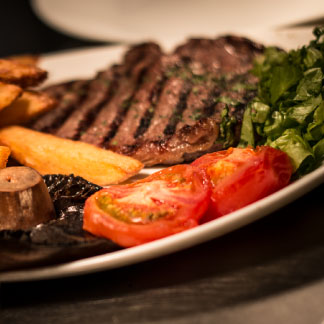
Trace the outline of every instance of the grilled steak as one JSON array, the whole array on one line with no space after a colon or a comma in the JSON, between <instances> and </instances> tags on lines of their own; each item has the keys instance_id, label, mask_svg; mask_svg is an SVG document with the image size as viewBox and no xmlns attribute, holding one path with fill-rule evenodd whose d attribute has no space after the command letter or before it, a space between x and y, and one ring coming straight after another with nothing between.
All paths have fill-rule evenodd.
<instances>
[{"instance_id":1,"label":"grilled steak","mask_svg":"<svg viewBox=\"0 0 324 324\"><path fill-rule=\"evenodd\" d=\"M159 46L153 43L145 43L133 47L126 53L122 62L101 72L92 80L79 80L49 87L45 91L53 95L59 102L58 106L29 125L33 129L54 134L66 138L83 141L139 159L147 166L158 164L172 164L190 161L205 153L222 149L237 144L244 110L248 102L255 96L257 79L249 72L255 57L263 52L263 46L244 38L232 36L226 36L215 39L192 39L175 49L174 53L164 54Z\"/></svg>"}]
</instances>

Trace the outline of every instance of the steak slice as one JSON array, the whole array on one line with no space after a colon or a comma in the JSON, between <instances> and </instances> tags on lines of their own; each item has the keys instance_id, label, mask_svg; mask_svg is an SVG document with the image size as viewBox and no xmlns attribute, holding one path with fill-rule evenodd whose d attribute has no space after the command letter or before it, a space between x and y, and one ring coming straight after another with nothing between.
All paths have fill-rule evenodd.
<instances>
[{"instance_id":1,"label":"steak slice","mask_svg":"<svg viewBox=\"0 0 324 324\"><path fill-rule=\"evenodd\" d=\"M252 88L256 85L257 78L249 74L245 74L227 81L223 87L219 85L209 85L205 84L197 94L193 89L187 97L187 104L189 107L185 110L180 118L181 120L176 126L175 132L170 135L165 134L158 139L147 139L143 137L137 140L136 145L130 146L119 146L117 152L131 156L143 162L146 166L150 166L158 164L174 164L184 162L189 162L204 154L224 149L228 147L237 145L240 137L240 130L244 112L246 106L254 97L257 91ZM244 85L244 89L238 86ZM228 128L223 128L227 124Z\"/></svg>"},{"instance_id":2,"label":"steak slice","mask_svg":"<svg viewBox=\"0 0 324 324\"><path fill-rule=\"evenodd\" d=\"M166 102L166 97L162 94L155 113L147 130L136 142L134 146L118 145L117 152L128 155L140 160L147 166L159 164L172 164L191 161L203 154L223 149L238 144L243 116L246 105L256 96L256 90L257 78L248 73L252 66L254 58L263 51L263 46L254 43L247 39L233 36L226 36L215 40L203 39L193 39L176 49L174 54L179 56L187 66L187 70L173 71L172 81L176 82L169 91L169 95L176 93L175 99ZM179 89L179 83L181 79L192 85L190 90L184 94ZM177 110L174 100L182 101L182 108ZM174 79L174 75L178 76L178 79Z\"/></svg>"},{"instance_id":3,"label":"steak slice","mask_svg":"<svg viewBox=\"0 0 324 324\"><path fill-rule=\"evenodd\" d=\"M145 81L145 76L162 54L160 49L156 44L150 43L149 43L136 46L126 53L125 62L119 69L119 77L110 99L103 103L96 117L89 126L81 135L80 140L103 147L107 146L106 142L113 138L128 111L130 110L136 92Z\"/></svg>"},{"instance_id":4,"label":"steak slice","mask_svg":"<svg viewBox=\"0 0 324 324\"><path fill-rule=\"evenodd\" d=\"M190 39L189 41L175 49L175 53L183 57L190 57L193 63L194 69L194 73L199 74L206 72L206 71L217 74L221 73L228 75L243 74L250 70L252 66L252 62L256 55L262 53L264 48L261 44L257 44L246 38L234 36L225 36L214 39Z\"/></svg>"},{"instance_id":5,"label":"steak slice","mask_svg":"<svg viewBox=\"0 0 324 324\"><path fill-rule=\"evenodd\" d=\"M51 133L55 133L61 126L70 116L77 108L77 107L83 100L87 92L90 81L86 80L76 80L78 81L69 82L49 87L44 91L55 98L57 103L58 103L56 107L45 114L41 116L30 125L33 129L38 131Z\"/></svg>"},{"instance_id":6,"label":"steak slice","mask_svg":"<svg viewBox=\"0 0 324 324\"><path fill-rule=\"evenodd\" d=\"M179 62L179 57L165 56L161 55L147 72L144 78L144 82L139 86L132 99L132 101L128 110L114 137L107 142L107 146L118 146L118 143L122 143L122 145L133 145L138 137L144 133L146 134L146 128L149 126L149 121L155 109L156 104L159 99L166 80L164 76L165 71ZM144 123L145 119L148 123Z\"/></svg>"},{"instance_id":7,"label":"steak slice","mask_svg":"<svg viewBox=\"0 0 324 324\"><path fill-rule=\"evenodd\" d=\"M50 87L46 90L60 101L58 107L37 120L29 127L67 138L83 141L124 154L131 156L141 161L147 166L158 164L173 164L190 161L205 153L224 149L238 143L245 106L256 96L257 78L250 73L255 57L263 52L263 46L241 37L233 36L225 36L214 39L191 39L176 48L173 53L163 53L158 45L151 43L138 44L129 49L121 63L108 68L89 81L76 81ZM83 82L81 88L87 92L84 96L72 90L81 85L76 82ZM63 103L68 95L73 99L68 106Z\"/></svg>"}]
</instances>

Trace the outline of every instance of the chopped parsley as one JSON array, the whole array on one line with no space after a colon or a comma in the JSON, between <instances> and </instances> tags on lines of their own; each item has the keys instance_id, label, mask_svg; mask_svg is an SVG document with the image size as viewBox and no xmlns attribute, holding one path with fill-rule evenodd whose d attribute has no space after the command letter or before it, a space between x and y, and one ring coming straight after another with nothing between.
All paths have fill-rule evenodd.
<instances>
[{"instance_id":1,"label":"chopped parsley","mask_svg":"<svg viewBox=\"0 0 324 324\"><path fill-rule=\"evenodd\" d=\"M220 133L220 137L224 142L223 147L228 147L233 146L235 139L233 129L233 124L234 126L237 122L237 121L235 117L230 115L228 107L227 106L222 110L221 114Z\"/></svg>"},{"instance_id":2,"label":"chopped parsley","mask_svg":"<svg viewBox=\"0 0 324 324\"><path fill-rule=\"evenodd\" d=\"M222 96L214 98L214 100L217 104L217 102L225 103L227 105L236 106L242 103L240 102L242 101L239 101L230 97L226 96Z\"/></svg>"},{"instance_id":3,"label":"chopped parsley","mask_svg":"<svg viewBox=\"0 0 324 324\"><path fill-rule=\"evenodd\" d=\"M200 109L195 109L193 113L193 114L190 115L189 118L195 121L199 120L200 118L201 120L202 114L202 110Z\"/></svg>"}]
</instances>

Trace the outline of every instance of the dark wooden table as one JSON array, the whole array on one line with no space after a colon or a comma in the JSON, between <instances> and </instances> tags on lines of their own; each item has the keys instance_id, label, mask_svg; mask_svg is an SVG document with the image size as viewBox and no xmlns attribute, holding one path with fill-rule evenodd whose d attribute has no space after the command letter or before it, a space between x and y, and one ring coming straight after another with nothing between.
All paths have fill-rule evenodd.
<instances>
[{"instance_id":1,"label":"dark wooden table","mask_svg":"<svg viewBox=\"0 0 324 324\"><path fill-rule=\"evenodd\" d=\"M222 237L180 252L153 260L118 269L77 277L21 283L0 283L0 323L148 323L291 323L295 324L324 323L324 184L300 199L276 212L250 225ZM47 52L59 49L98 44L74 39L51 30L35 18L26 1L5 1L0 30L1 49L0 56L30 52Z\"/></svg>"}]
</instances>

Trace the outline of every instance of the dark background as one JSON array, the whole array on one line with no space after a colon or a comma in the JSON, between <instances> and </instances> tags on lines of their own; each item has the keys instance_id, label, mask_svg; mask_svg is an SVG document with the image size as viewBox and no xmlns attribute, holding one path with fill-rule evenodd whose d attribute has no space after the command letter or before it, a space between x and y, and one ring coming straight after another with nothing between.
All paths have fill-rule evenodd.
<instances>
[{"instance_id":1,"label":"dark background","mask_svg":"<svg viewBox=\"0 0 324 324\"><path fill-rule=\"evenodd\" d=\"M222 237L186 250L153 260L118 269L77 277L21 283L0 283L0 323L185 323L291 323L296 324L307 323L324 323L324 184L289 205L259 221ZM103 44L96 42L88 42L69 37L54 31L43 24L33 13L28 1L1 1L0 38L0 56L28 53L44 53L64 49Z\"/></svg>"},{"instance_id":2,"label":"dark background","mask_svg":"<svg viewBox=\"0 0 324 324\"><path fill-rule=\"evenodd\" d=\"M105 44L101 42L89 41L82 40L70 37L54 30L48 27L34 14L29 1L25 0L2 0L0 10L0 57L3 57L15 54L34 54L45 53L70 48L75 48L87 46L93 46Z\"/></svg>"}]
</instances>

